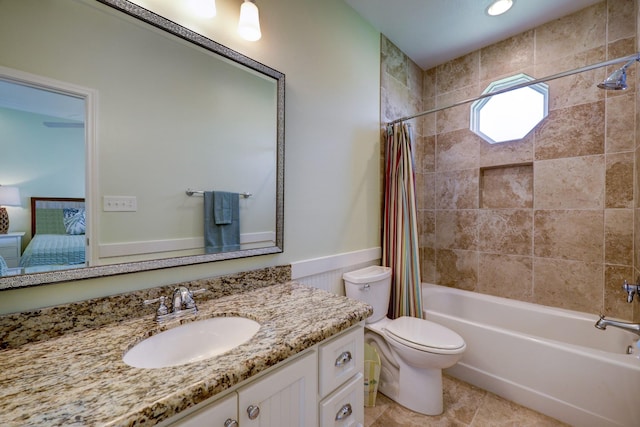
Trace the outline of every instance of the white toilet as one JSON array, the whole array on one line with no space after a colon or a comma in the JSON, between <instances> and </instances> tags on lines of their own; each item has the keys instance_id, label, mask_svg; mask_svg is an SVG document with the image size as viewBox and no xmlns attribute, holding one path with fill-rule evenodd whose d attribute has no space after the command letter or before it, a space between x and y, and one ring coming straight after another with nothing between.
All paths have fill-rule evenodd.
<instances>
[{"instance_id":1,"label":"white toilet","mask_svg":"<svg viewBox=\"0 0 640 427\"><path fill-rule=\"evenodd\" d=\"M366 302L373 307L373 315L366 320L365 331L365 342L377 350L381 359L381 366L378 390L401 405L416 412L428 415L437 415L443 413L442 369L450 367L459 361L466 347L465 342L461 336L448 328L426 320L412 317L402 317L392 320L386 317L388 309L391 286L391 267L373 266L343 274L347 297Z\"/></svg>"}]
</instances>

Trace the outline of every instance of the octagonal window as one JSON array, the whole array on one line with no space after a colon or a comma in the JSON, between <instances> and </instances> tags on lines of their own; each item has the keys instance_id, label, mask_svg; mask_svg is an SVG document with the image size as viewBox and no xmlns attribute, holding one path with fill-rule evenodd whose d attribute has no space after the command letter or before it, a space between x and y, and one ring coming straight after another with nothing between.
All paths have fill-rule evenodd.
<instances>
[{"instance_id":1,"label":"octagonal window","mask_svg":"<svg viewBox=\"0 0 640 427\"><path fill-rule=\"evenodd\" d=\"M531 130L548 115L548 85L544 83L537 83L532 85L509 91L475 101L471 106L470 121L470 129L491 144L521 139L525 137ZM517 85L535 80L535 79L525 74L519 74L493 82L486 88L483 94L499 91Z\"/></svg>"}]
</instances>

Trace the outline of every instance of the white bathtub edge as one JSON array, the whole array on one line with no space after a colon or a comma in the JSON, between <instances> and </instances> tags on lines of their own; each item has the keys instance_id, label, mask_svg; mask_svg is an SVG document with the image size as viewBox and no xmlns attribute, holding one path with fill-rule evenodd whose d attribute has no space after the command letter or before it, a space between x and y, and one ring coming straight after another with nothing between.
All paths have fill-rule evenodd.
<instances>
[{"instance_id":1,"label":"white bathtub edge","mask_svg":"<svg viewBox=\"0 0 640 427\"><path fill-rule=\"evenodd\" d=\"M459 363L445 371L449 375L514 402L574 426L587 427L631 427L640 419L640 407L633 404L633 398L640 390L640 367L636 356L621 353L629 334L619 331L613 340L590 347L598 337L590 332L593 327L592 319L587 314L529 303L442 286L423 283L424 310L427 318L453 330L465 338L468 348ZM549 331L560 333L572 338L573 343L556 340L560 335ZM505 323L503 319L513 319Z\"/></svg>"}]
</instances>

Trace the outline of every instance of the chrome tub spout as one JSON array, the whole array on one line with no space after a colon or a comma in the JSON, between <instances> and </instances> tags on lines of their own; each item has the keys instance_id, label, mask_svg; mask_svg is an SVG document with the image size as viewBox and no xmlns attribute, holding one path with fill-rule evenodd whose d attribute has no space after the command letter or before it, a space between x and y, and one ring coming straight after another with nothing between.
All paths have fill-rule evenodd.
<instances>
[{"instance_id":1,"label":"chrome tub spout","mask_svg":"<svg viewBox=\"0 0 640 427\"><path fill-rule=\"evenodd\" d=\"M611 326L615 327L632 332L640 336L640 324L636 323L630 323L624 322L608 319L606 319L604 315L601 315L599 319L594 326L599 329L605 330L607 326Z\"/></svg>"}]
</instances>

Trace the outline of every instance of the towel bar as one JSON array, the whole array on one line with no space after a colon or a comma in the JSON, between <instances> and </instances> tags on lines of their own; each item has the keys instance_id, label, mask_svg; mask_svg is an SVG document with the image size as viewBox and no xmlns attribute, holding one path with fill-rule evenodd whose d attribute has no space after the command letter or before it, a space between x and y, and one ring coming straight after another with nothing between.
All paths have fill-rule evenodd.
<instances>
[{"instance_id":1,"label":"towel bar","mask_svg":"<svg viewBox=\"0 0 640 427\"><path fill-rule=\"evenodd\" d=\"M203 195L205 191L201 190L196 190L188 189L187 188L186 193L188 196L199 195ZM248 198L252 196L252 193L244 192L243 193L239 193L240 196L244 198Z\"/></svg>"}]
</instances>

